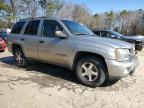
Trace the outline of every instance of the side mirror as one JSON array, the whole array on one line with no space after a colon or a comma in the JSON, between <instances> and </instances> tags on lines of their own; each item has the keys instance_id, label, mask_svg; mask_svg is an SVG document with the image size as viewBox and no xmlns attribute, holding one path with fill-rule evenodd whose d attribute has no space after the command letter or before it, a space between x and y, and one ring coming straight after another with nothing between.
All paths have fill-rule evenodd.
<instances>
[{"instance_id":1,"label":"side mirror","mask_svg":"<svg viewBox=\"0 0 144 108\"><path fill-rule=\"evenodd\" d=\"M116 36L115 35L111 35L111 38L116 38Z\"/></svg>"},{"instance_id":2,"label":"side mirror","mask_svg":"<svg viewBox=\"0 0 144 108\"><path fill-rule=\"evenodd\" d=\"M62 38L66 38L68 36L62 31L56 31L55 34L56 37Z\"/></svg>"}]
</instances>

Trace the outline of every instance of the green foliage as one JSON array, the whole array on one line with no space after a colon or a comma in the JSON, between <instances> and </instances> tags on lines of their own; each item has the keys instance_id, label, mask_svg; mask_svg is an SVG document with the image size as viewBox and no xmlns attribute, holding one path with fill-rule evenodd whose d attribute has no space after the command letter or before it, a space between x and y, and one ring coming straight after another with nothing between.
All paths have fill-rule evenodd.
<instances>
[{"instance_id":1,"label":"green foliage","mask_svg":"<svg viewBox=\"0 0 144 108\"><path fill-rule=\"evenodd\" d=\"M7 4L3 3L0 3L0 11L4 11L9 12L11 11L11 7Z\"/></svg>"},{"instance_id":2,"label":"green foliage","mask_svg":"<svg viewBox=\"0 0 144 108\"><path fill-rule=\"evenodd\" d=\"M45 4L47 4L47 0L40 0L39 2L40 6L44 9L46 9L47 5Z\"/></svg>"},{"instance_id":3,"label":"green foliage","mask_svg":"<svg viewBox=\"0 0 144 108\"><path fill-rule=\"evenodd\" d=\"M113 20L114 18L114 14L111 10L111 12L106 14L106 15L109 20Z\"/></svg>"},{"instance_id":4,"label":"green foliage","mask_svg":"<svg viewBox=\"0 0 144 108\"><path fill-rule=\"evenodd\" d=\"M2 19L6 20L7 18L8 24L9 29L11 26L11 20L14 20L16 16L14 16L12 15L13 11L12 6L6 2L4 1L0 1L0 13L1 11L0 15L0 19Z\"/></svg>"},{"instance_id":5,"label":"green foliage","mask_svg":"<svg viewBox=\"0 0 144 108\"><path fill-rule=\"evenodd\" d=\"M96 14L92 17L97 18L99 17L99 14Z\"/></svg>"},{"instance_id":6,"label":"green foliage","mask_svg":"<svg viewBox=\"0 0 144 108\"><path fill-rule=\"evenodd\" d=\"M41 7L42 7L45 12L46 10L47 15L50 16L52 15L54 11L56 11L60 10L60 9L62 6L63 5L61 1L59 0L40 0L39 3Z\"/></svg>"},{"instance_id":7,"label":"green foliage","mask_svg":"<svg viewBox=\"0 0 144 108\"><path fill-rule=\"evenodd\" d=\"M120 16L125 16L129 13L128 12L127 10L123 10L120 14Z\"/></svg>"}]
</instances>

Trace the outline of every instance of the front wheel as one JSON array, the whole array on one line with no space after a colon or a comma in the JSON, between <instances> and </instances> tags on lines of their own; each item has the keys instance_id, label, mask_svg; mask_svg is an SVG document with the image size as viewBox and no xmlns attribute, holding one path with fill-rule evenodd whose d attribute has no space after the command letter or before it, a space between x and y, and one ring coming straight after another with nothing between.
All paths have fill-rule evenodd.
<instances>
[{"instance_id":1,"label":"front wheel","mask_svg":"<svg viewBox=\"0 0 144 108\"><path fill-rule=\"evenodd\" d=\"M141 51L143 48L143 44L139 42L136 42L135 44L135 48L137 51Z\"/></svg>"},{"instance_id":2,"label":"front wheel","mask_svg":"<svg viewBox=\"0 0 144 108\"><path fill-rule=\"evenodd\" d=\"M106 67L101 59L96 58L96 57L87 56L85 57L80 60L79 61L76 67L76 75L79 81L83 84L90 87L97 87L103 85L108 78L107 71Z\"/></svg>"},{"instance_id":3,"label":"front wheel","mask_svg":"<svg viewBox=\"0 0 144 108\"><path fill-rule=\"evenodd\" d=\"M21 67L22 67L22 68L26 66L26 57L24 55L23 51L21 49L17 49L16 51L15 49L14 55L14 59L16 66Z\"/></svg>"}]
</instances>

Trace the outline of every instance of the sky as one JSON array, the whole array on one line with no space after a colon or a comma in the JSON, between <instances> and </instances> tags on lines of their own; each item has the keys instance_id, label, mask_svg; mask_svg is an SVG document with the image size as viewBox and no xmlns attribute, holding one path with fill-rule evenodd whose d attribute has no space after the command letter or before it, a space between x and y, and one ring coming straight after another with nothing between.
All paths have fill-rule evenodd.
<instances>
[{"instance_id":1,"label":"sky","mask_svg":"<svg viewBox=\"0 0 144 108\"><path fill-rule=\"evenodd\" d=\"M74 2L72 3L84 4L89 8L91 13L93 14L98 13L102 13L104 12L113 10L114 11L120 11L125 9L130 10L144 9L144 0L64 0L68 2L69 1Z\"/></svg>"}]
</instances>

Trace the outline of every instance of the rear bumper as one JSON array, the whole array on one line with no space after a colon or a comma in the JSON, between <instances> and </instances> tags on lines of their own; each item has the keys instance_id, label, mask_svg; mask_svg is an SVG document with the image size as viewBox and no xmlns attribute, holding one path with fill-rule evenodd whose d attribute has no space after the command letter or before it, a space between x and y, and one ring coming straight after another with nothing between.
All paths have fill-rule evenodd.
<instances>
[{"instance_id":1,"label":"rear bumper","mask_svg":"<svg viewBox=\"0 0 144 108\"><path fill-rule=\"evenodd\" d=\"M128 61L120 62L119 62L115 60L106 60L107 68L108 68L109 78L112 79L119 79L123 77L125 77L133 73L134 72L136 67L138 66L139 62L138 63L138 58L139 57L135 56L133 57Z\"/></svg>"}]
</instances>

